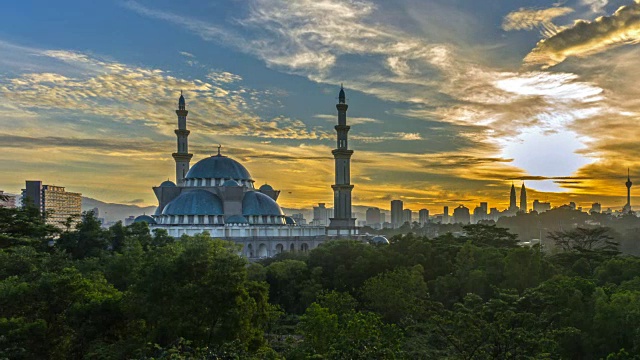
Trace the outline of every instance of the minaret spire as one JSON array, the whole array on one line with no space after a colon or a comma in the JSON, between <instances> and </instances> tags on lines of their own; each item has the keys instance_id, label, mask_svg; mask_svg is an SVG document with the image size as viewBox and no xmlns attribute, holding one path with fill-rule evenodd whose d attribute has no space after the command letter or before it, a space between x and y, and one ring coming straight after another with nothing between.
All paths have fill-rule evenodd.
<instances>
[{"instance_id":1,"label":"minaret spire","mask_svg":"<svg viewBox=\"0 0 640 360\"><path fill-rule=\"evenodd\" d=\"M335 127L337 134L337 148L331 152L333 153L335 162L335 183L332 187L334 194L334 217L330 219L330 224L328 230L329 235L353 235L357 234L357 229L355 225L355 218L352 217L352 212L351 193L354 186L350 184L350 159L353 153L348 147L348 133L351 127L346 124L346 114L348 107L343 86L341 85L338 100L336 107L338 111L338 123Z\"/></svg>"},{"instance_id":2,"label":"minaret spire","mask_svg":"<svg viewBox=\"0 0 640 360\"><path fill-rule=\"evenodd\" d=\"M628 167L628 178L626 183L625 184L627 188L627 202L623 209L623 212L627 213L632 211L630 201L630 190L632 186L632 183L630 179L630 170Z\"/></svg>"},{"instance_id":3,"label":"minaret spire","mask_svg":"<svg viewBox=\"0 0 640 360\"><path fill-rule=\"evenodd\" d=\"M187 118L188 112L186 109L186 102L181 89L181 94L178 103L178 109L176 113L178 117L178 129L174 130L177 137L177 152L172 154L173 157L176 163L176 182L178 186L184 185L184 179L189 169L189 164L193 154L190 154L188 150L188 137L190 132L187 128Z\"/></svg>"}]
</instances>

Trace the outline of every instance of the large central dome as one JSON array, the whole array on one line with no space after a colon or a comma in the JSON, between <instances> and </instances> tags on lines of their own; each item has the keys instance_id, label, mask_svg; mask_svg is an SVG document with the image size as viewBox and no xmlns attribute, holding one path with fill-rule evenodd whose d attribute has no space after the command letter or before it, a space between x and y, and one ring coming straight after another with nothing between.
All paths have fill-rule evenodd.
<instances>
[{"instance_id":1,"label":"large central dome","mask_svg":"<svg viewBox=\"0 0 640 360\"><path fill-rule=\"evenodd\" d=\"M201 160L191 167L186 176L186 179L224 179L243 180L253 182L251 176L246 168L238 162L225 156L219 154Z\"/></svg>"}]
</instances>

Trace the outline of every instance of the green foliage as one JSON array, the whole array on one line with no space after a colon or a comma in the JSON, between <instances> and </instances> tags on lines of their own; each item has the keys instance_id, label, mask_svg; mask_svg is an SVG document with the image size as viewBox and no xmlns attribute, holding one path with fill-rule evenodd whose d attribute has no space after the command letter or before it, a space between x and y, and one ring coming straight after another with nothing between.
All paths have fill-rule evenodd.
<instances>
[{"instance_id":1,"label":"green foliage","mask_svg":"<svg viewBox=\"0 0 640 360\"><path fill-rule=\"evenodd\" d=\"M633 256L620 256L612 238L617 234L602 228L575 229L551 234L558 240L557 253L548 256L540 247L528 248L516 246L516 237L502 228L485 224L465 227L460 237L449 233L431 238L414 234L395 235L385 247L354 241L332 241L306 254L286 253L253 264L238 256L239 248L233 243L212 239L207 233L175 240L162 230L151 233L145 223L101 229L92 213L85 213L77 227L61 232L47 225L36 209L0 209L0 358L21 359L416 359L635 359L640 350L640 260ZM529 215L519 215L514 221L526 228ZM579 215L563 210L569 221ZM411 231L424 232L424 228L415 227ZM546 221L542 213L535 221ZM620 220L635 224L634 218Z\"/></svg>"}]
</instances>

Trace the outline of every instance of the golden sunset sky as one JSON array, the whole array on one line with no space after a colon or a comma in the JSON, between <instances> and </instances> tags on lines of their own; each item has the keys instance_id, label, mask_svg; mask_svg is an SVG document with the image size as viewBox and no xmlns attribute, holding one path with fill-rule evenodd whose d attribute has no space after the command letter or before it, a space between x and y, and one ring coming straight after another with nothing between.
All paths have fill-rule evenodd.
<instances>
[{"instance_id":1,"label":"golden sunset sky","mask_svg":"<svg viewBox=\"0 0 640 360\"><path fill-rule=\"evenodd\" d=\"M359 0L125 1L26 1L3 5L3 20L0 24L0 145L2 149L0 189L17 194L27 179L39 179L103 201L142 205L156 205L151 187L173 178L177 100L182 89L186 98L193 162L216 153L220 143L224 154L244 163L259 186L265 182L283 191L278 203L287 208L309 208L317 202L332 203L333 163L331 151L335 146L336 101L341 82L345 85L349 110L354 205L388 207L390 199L403 199L406 207L440 213L444 205L473 207L486 200L490 207L507 208L511 183L529 187L529 200L549 201L555 206L572 201L588 209L594 201L617 210L625 204L627 167L640 188L640 1L577 0L558 1L490 0L379 1Z\"/></svg>"}]
</instances>

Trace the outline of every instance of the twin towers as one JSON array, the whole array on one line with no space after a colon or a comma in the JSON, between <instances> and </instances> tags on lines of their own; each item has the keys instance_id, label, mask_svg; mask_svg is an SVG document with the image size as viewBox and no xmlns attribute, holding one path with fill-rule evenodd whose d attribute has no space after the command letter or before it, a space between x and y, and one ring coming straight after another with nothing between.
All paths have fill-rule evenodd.
<instances>
[{"instance_id":1,"label":"twin towers","mask_svg":"<svg viewBox=\"0 0 640 360\"><path fill-rule=\"evenodd\" d=\"M510 212L524 211L526 214L527 210L527 197L526 188L523 182L520 193L520 205L518 208L516 201L516 190L514 184L512 184L510 195L510 204L508 210Z\"/></svg>"}]
</instances>

